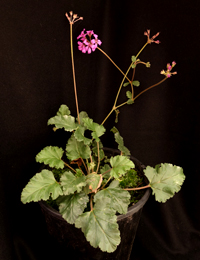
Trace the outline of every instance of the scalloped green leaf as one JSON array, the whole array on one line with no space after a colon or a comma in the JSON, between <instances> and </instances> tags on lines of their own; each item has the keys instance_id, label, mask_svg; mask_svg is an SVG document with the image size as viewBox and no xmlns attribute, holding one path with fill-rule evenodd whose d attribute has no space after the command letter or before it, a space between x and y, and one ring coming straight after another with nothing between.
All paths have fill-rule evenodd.
<instances>
[{"instance_id":1,"label":"scalloped green leaf","mask_svg":"<svg viewBox=\"0 0 200 260\"><path fill-rule=\"evenodd\" d=\"M123 138L120 134L117 128L115 127L114 126L111 130L114 134L115 140L118 145L118 149L122 152L122 154L126 156L130 156L130 151L124 146L124 142Z\"/></svg>"},{"instance_id":2,"label":"scalloped green leaf","mask_svg":"<svg viewBox=\"0 0 200 260\"><path fill-rule=\"evenodd\" d=\"M82 232L84 233L86 238L94 248L98 247L103 251L110 253L115 251L121 240L120 237L120 233L117 222L117 218L115 214L115 210L111 208L106 207L106 203L103 201L98 200L95 204L94 208L89 212L86 212L82 214L76 219L75 224L76 228L81 228Z\"/></svg>"},{"instance_id":3,"label":"scalloped green leaf","mask_svg":"<svg viewBox=\"0 0 200 260\"><path fill-rule=\"evenodd\" d=\"M181 185L182 185L185 179L185 176L181 167L166 163L165 163L158 166L158 164L155 168L148 166L147 166L145 170L144 169L145 174L149 181L150 186L152 189L152 193L156 195L155 196L156 201L161 202L165 202L170 198L174 196L175 192L177 192L181 189Z\"/></svg>"},{"instance_id":4,"label":"scalloped green leaf","mask_svg":"<svg viewBox=\"0 0 200 260\"><path fill-rule=\"evenodd\" d=\"M70 115L71 113L67 105L63 104L62 104L59 109L57 113L57 115L64 115L62 116L66 115Z\"/></svg>"},{"instance_id":5,"label":"scalloped green leaf","mask_svg":"<svg viewBox=\"0 0 200 260\"><path fill-rule=\"evenodd\" d=\"M64 172L60 180L61 181L61 185L63 189L63 194L66 195L72 194L77 191L77 192L81 192L82 188L87 185L86 181L86 177L84 175L79 177L75 177L73 173L69 171L65 171L67 172Z\"/></svg>"},{"instance_id":6,"label":"scalloped green leaf","mask_svg":"<svg viewBox=\"0 0 200 260\"><path fill-rule=\"evenodd\" d=\"M59 203L59 211L62 216L68 223L73 224L74 224L78 216L82 214L84 210L87 206L88 200L89 202L89 197L83 192L79 192L81 193L77 193L60 197L57 200L58 205Z\"/></svg>"},{"instance_id":7,"label":"scalloped green leaf","mask_svg":"<svg viewBox=\"0 0 200 260\"><path fill-rule=\"evenodd\" d=\"M88 185L90 190L92 190L92 192L96 192L99 187L100 187L102 180L102 175L100 174L94 173L90 173L92 174L88 174L86 177L86 181Z\"/></svg>"},{"instance_id":8,"label":"scalloped green leaf","mask_svg":"<svg viewBox=\"0 0 200 260\"><path fill-rule=\"evenodd\" d=\"M103 135L105 131L105 129L103 125L100 125L94 122L93 121L92 119L88 118L83 118L84 125L88 128L87 129L92 131L92 137L98 142L100 141L99 137Z\"/></svg>"},{"instance_id":9,"label":"scalloped green leaf","mask_svg":"<svg viewBox=\"0 0 200 260\"><path fill-rule=\"evenodd\" d=\"M90 157L91 153L91 151L88 145L85 145L84 142L80 142L75 138L74 133L69 139L67 145L66 144L66 149L67 153L66 154L68 159L71 160L75 160L79 158L86 159L88 159Z\"/></svg>"},{"instance_id":10,"label":"scalloped green leaf","mask_svg":"<svg viewBox=\"0 0 200 260\"><path fill-rule=\"evenodd\" d=\"M64 163L61 158L62 158L64 152L63 149L55 146L47 146L36 155L36 161L40 163L43 163L50 166L50 167L54 167L58 169L63 169L64 167Z\"/></svg>"},{"instance_id":11,"label":"scalloped green leaf","mask_svg":"<svg viewBox=\"0 0 200 260\"><path fill-rule=\"evenodd\" d=\"M83 118L89 118L87 112L83 111L82 110L79 114L80 123L83 127L84 125ZM78 118L77 121L78 123Z\"/></svg>"},{"instance_id":12,"label":"scalloped green leaf","mask_svg":"<svg viewBox=\"0 0 200 260\"><path fill-rule=\"evenodd\" d=\"M98 200L107 201L107 205L117 211L121 214L126 214L127 212L130 201L130 195L128 191L124 190L119 187L115 187L109 186L109 187L102 190L95 194L94 199L95 203ZM119 182L118 183L119 185Z\"/></svg>"},{"instance_id":13,"label":"scalloped green leaf","mask_svg":"<svg viewBox=\"0 0 200 260\"><path fill-rule=\"evenodd\" d=\"M122 175L123 175L130 169L135 167L134 163L129 159L125 156L121 155L116 155L118 156L112 157L110 159L110 163L112 167L111 172L110 170L110 175L115 178L117 179Z\"/></svg>"},{"instance_id":14,"label":"scalloped green leaf","mask_svg":"<svg viewBox=\"0 0 200 260\"><path fill-rule=\"evenodd\" d=\"M76 139L80 142L83 141L85 145L89 145L92 141L92 139L87 138L84 136L85 128L84 126L79 125L79 126L75 132L74 135Z\"/></svg>"},{"instance_id":15,"label":"scalloped green leaf","mask_svg":"<svg viewBox=\"0 0 200 260\"><path fill-rule=\"evenodd\" d=\"M54 200L58 198L58 196L63 195L62 189L61 188L58 182L56 181L52 172L48 170L44 169L39 173L32 177L28 183L23 190L21 196L21 200L23 203L27 203L32 201L36 202L42 200L47 200L51 196Z\"/></svg>"},{"instance_id":16,"label":"scalloped green leaf","mask_svg":"<svg viewBox=\"0 0 200 260\"><path fill-rule=\"evenodd\" d=\"M100 169L100 173L102 174L104 179L108 179L110 176L110 172L111 168L109 164L104 164L104 166Z\"/></svg>"},{"instance_id":17,"label":"scalloped green leaf","mask_svg":"<svg viewBox=\"0 0 200 260\"><path fill-rule=\"evenodd\" d=\"M54 117L50 118L48 121L48 125L55 125L56 128L64 128L65 131L67 131L71 132L77 129L78 125L75 121L75 118L74 117L70 115L65 115L59 114Z\"/></svg>"}]
</instances>

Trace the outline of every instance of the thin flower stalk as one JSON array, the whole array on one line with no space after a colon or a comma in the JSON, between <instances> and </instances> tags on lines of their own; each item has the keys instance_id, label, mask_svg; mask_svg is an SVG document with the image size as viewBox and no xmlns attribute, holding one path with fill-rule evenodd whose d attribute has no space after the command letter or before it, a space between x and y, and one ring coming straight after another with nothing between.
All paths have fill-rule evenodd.
<instances>
[{"instance_id":1,"label":"thin flower stalk","mask_svg":"<svg viewBox=\"0 0 200 260\"><path fill-rule=\"evenodd\" d=\"M112 113L113 111L117 109L118 106L116 106L117 101L122 88L124 82L127 77L127 76L129 72L132 67L133 64L137 62L136 61L132 61L123 78L117 93L114 103L113 107L109 113L106 117L101 124L103 125ZM145 43L143 47L140 50L136 56L136 60L139 55L144 49L148 44L148 43L149 42ZM132 89L133 91L133 88Z\"/></svg>"},{"instance_id":2,"label":"thin flower stalk","mask_svg":"<svg viewBox=\"0 0 200 260\"><path fill-rule=\"evenodd\" d=\"M110 57L107 53L102 50L101 48L97 47L97 49L103 53L113 64L121 73L124 77L125 75L125 74L117 65ZM128 83L131 83L131 81L126 75L126 79L130 82Z\"/></svg>"},{"instance_id":3,"label":"thin flower stalk","mask_svg":"<svg viewBox=\"0 0 200 260\"><path fill-rule=\"evenodd\" d=\"M78 101L77 92L76 83L75 68L74 64L73 47L73 41L72 32L73 32L72 28L73 24L79 20L83 20L83 18L82 17L78 17L77 14L73 14L72 10L70 13L70 17L67 13L65 14L68 20L69 20L70 28L70 39L71 55L72 71L73 76L74 90L76 106L78 122L80 124L79 110Z\"/></svg>"}]
</instances>

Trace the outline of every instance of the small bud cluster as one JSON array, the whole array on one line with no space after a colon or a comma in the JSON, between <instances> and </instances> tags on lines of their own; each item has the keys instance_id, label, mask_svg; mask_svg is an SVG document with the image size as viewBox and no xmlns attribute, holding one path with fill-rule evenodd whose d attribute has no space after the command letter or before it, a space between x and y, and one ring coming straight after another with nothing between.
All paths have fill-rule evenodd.
<instances>
[{"instance_id":1,"label":"small bud cluster","mask_svg":"<svg viewBox=\"0 0 200 260\"><path fill-rule=\"evenodd\" d=\"M65 15L67 18L70 24L74 24L76 22L80 20L83 20L83 17L78 17L78 15L77 14L73 14L73 13L74 12L70 11L68 16L67 12Z\"/></svg>"},{"instance_id":2,"label":"small bud cluster","mask_svg":"<svg viewBox=\"0 0 200 260\"><path fill-rule=\"evenodd\" d=\"M171 71L176 64L175 60L174 62L173 60L172 64L171 66L168 62L167 66L167 70L162 70L160 73L164 75L169 78L172 76L170 75L174 75L178 73L176 72L171 72Z\"/></svg>"},{"instance_id":3,"label":"small bud cluster","mask_svg":"<svg viewBox=\"0 0 200 260\"><path fill-rule=\"evenodd\" d=\"M148 36L147 37L147 43L150 44L153 42L157 44L158 44L161 42L158 40L155 41L154 39L160 34L159 32L150 38L150 30L146 30L148 31L144 32L144 35Z\"/></svg>"}]
</instances>

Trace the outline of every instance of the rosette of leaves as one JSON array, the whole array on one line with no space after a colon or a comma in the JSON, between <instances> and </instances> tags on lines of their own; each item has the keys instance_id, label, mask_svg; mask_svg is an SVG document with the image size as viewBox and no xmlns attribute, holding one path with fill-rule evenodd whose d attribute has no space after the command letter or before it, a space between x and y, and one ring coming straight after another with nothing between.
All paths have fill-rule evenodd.
<instances>
[{"instance_id":1,"label":"rosette of leaves","mask_svg":"<svg viewBox=\"0 0 200 260\"><path fill-rule=\"evenodd\" d=\"M98 124L88 117L87 113L83 112L80 113L80 124L71 114L69 109L66 105L62 105L56 115L56 116L49 119L48 124L54 126L54 130L60 129L72 133L66 144L65 149L55 146L47 146L38 153L36 157L37 162L42 163L48 167L33 176L23 190L21 196L22 203L34 202L42 200L46 201L50 199L56 202L60 213L67 222L74 225L82 230L86 238L94 248L99 247L102 251L113 252L120 243L120 234L118 226L116 213L122 214L126 214L130 201L130 193L125 189L133 186L130 181L126 181L126 176L133 181L130 175L135 166L133 162L129 159L130 153L124 145L123 139L116 128L113 129L115 139L121 154L108 158L104 155L103 146L99 138L105 133L105 128ZM155 168L147 167L145 173L150 182L149 187L151 187L155 196L156 200L163 202L172 196L179 190L184 178L181 168L165 164ZM91 136L89 137L85 135L86 130L90 132ZM124 179L124 186L119 184Z\"/></svg>"}]
</instances>

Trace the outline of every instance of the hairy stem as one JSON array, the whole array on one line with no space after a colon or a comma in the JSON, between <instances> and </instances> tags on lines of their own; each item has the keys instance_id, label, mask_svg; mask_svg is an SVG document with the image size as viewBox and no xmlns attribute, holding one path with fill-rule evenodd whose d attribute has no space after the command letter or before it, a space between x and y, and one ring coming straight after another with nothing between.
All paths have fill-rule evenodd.
<instances>
[{"instance_id":1,"label":"hairy stem","mask_svg":"<svg viewBox=\"0 0 200 260\"><path fill-rule=\"evenodd\" d=\"M157 86L164 82L167 78L166 76L164 79L153 85L140 92L140 93L131 100L135 101L136 97L137 98L144 93L149 90L152 89L152 88ZM127 101L115 107L115 109L118 109L119 107L123 107L122 106L127 104Z\"/></svg>"},{"instance_id":2,"label":"hairy stem","mask_svg":"<svg viewBox=\"0 0 200 260\"><path fill-rule=\"evenodd\" d=\"M100 188L103 189L111 179L113 177L111 176L110 176L106 183Z\"/></svg>"},{"instance_id":3,"label":"hairy stem","mask_svg":"<svg viewBox=\"0 0 200 260\"><path fill-rule=\"evenodd\" d=\"M151 187L149 183L148 185L142 187L132 188L127 188L123 190L131 191L132 189L132 191L137 190L146 189Z\"/></svg>"},{"instance_id":4,"label":"hairy stem","mask_svg":"<svg viewBox=\"0 0 200 260\"><path fill-rule=\"evenodd\" d=\"M72 70L73 75L74 89L75 98L77 113L78 123L80 124L79 112L78 101L77 94L76 85L75 70L74 62L73 51L73 47L72 32L72 25L74 24L70 23L70 38L71 54Z\"/></svg>"},{"instance_id":5,"label":"hairy stem","mask_svg":"<svg viewBox=\"0 0 200 260\"><path fill-rule=\"evenodd\" d=\"M166 76L164 79L153 85L140 92L137 96L133 98L133 100L134 102L136 98L137 98L142 94L154 87L159 85L164 82L167 78Z\"/></svg>"},{"instance_id":6,"label":"hairy stem","mask_svg":"<svg viewBox=\"0 0 200 260\"><path fill-rule=\"evenodd\" d=\"M99 168L100 164L100 160L99 147L99 142L95 142L97 143L97 145L98 159L98 163L96 173L98 173Z\"/></svg>"},{"instance_id":7,"label":"hairy stem","mask_svg":"<svg viewBox=\"0 0 200 260\"><path fill-rule=\"evenodd\" d=\"M104 52L101 48L97 47L97 49L103 53L113 64L125 77L125 74L116 64L109 56L108 54ZM129 82L130 83L131 83L130 79L126 76L126 78Z\"/></svg>"},{"instance_id":8,"label":"hairy stem","mask_svg":"<svg viewBox=\"0 0 200 260\"><path fill-rule=\"evenodd\" d=\"M87 173L88 175L88 170L84 161L82 157L81 159Z\"/></svg>"},{"instance_id":9,"label":"hairy stem","mask_svg":"<svg viewBox=\"0 0 200 260\"><path fill-rule=\"evenodd\" d=\"M132 62L131 63L126 73L122 75L124 75L124 76L121 83L116 96L113 107L112 109L103 121L102 124L102 126L105 122L116 108L117 108L116 104L120 93L125 79L126 79L129 72L132 66L135 62L136 61ZM136 56L136 60L140 54L148 44L148 42L144 44L144 45L137 54ZM132 97L133 95L133 85L132 87ZM122 104L124 104L128 103L126 102L124 103ZM130 79L129 82L131 83ZM108 55L107 57L109 57Z\"/></svg>"},{"instance_id":10,"label":"hairy stem","mask_svg":"<svg viewBox=\"0 0 200 260\"><path fill-rule=\"evenodd\" d=\"M66 166L74 172L76 173L76 172L70 165L63 161Z\"/></svg>"},{"instance_id":11,"label":"hairy stem","mask_svg":"<svg viewBox=\"0 0 200 260\"><path fill-rule=\"evenodd\" d=\"M90 208L92 212L93 209L93 195L91 195L90 200Z\"/></svg>"}]
</instances>

